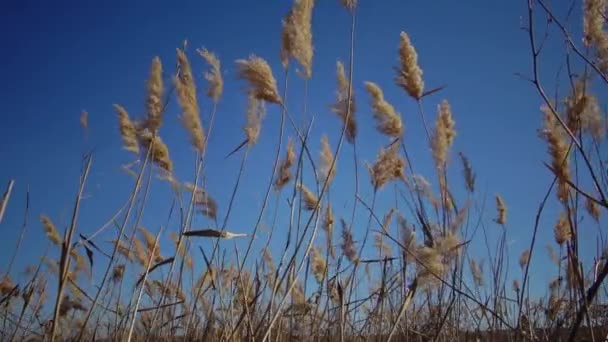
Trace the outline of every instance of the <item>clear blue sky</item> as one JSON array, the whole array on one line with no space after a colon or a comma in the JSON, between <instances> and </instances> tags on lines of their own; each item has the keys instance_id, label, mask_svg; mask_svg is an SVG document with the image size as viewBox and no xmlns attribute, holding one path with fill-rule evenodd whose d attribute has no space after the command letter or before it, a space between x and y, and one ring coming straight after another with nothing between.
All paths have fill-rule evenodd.
<instances>
[{"instance_id":1,"label":"clear blue sky","mask_svg":"<svg viewBox=\"0 0 608 342\"><path fill-rule=\"evenodd\" d=\"M30 222L21 256L30 259L40 255L46 243L39 221L40 213L48 214L62 230L69 220L77 185L82 152L95 147L93 167L82 209L79 232L90 233L126 201L132 182L120 169L120 165L130 161L132 156L122 150L112 103L120 103L136 118L144 112L144 85L153 56L162 58L166 79L175 69L175 50L186 38L189 42L189 54L201 91L204 85L200 76L206 67L193 49L204 46L220 55L226 86L211 139L208 161L209 192L218 200L222 217L237 173L239 158L222 159L242 139L245 108L243 84L235 79L234 60L254 53L268 60L279 82L283 79L279 56L281 21L292 1L186 1L178 3L158 1L115 1L95 2L73 1L9 1L2 4L0 34L5 51L0 56L2 115L0 127L0 184L14 177L16 184L6 218L1 227L0 260L9 260L22 220L26 187L31 189ZM356 38L354 84L358 107L360 161L372 161L385 139L375 132L364 81L374 81L383 88L386 97L405 116L405 140L419 171L436 185L432 161L414 103L392 82L400 31L408 32L418 52L427 88L446 84L448 88L424 101L428 121L434 122L436 104L445 97L451 103L458 133L453 152L463 151L470 159L478 176L478 199L487 194L487 221L495 216L493 194L500 193L507 203L509 236L513 261L529 244L536 209L551 179L540 161L547 160L545 146L535 134L541 123L540 100L530 85L513 74L531 72L527 34L520 29L521 17L526 18L526 1L440 1L360 0ZM318 151L319 134L327 132L334 147L341 124L328 108L334 99L336 60L348 61L349 16L337 0L317 2L313 17L314 61L308 109L315 117L313 151ZM272 164L279 111L270 106L260 141L251 154L229 226L232 231L249 232L260 204ZM160 136L168 143L178 178L191 181L193 153L177 120L178 108L171 104ZM352 201L352 149L347 144L338 167L339 180L334 192L338 214L348 218ZM171 201L166 183L153 184L152 199L142 222L152 230L165 223ZM556 210L552 203L547 211L533 268L547 261L544 243L551 243ZM547 46L545 79L552 87L555 67L561 62L562 45L558 42ZM89 138L85 142L78 115L85 109L89 114ZM366 170L361 166L362 195L371 201L371 188ZM379 214L384 215L393 195L388 189L381 194ZM303 82L292 77L291 98L300 97ZM454 157L452 183L461 186L460 166ZM356 238L362 236L366 213L362 210L357 219ZM206 127L210 108L208 99L200 97ZM300 115L301 102L290 101L293 114ZM539 272L536 281L554 276ZM269 224L275 199L264 221ZM208 224L203 218L196 219L197 226ZM22 260L16 265L19 271L28 263ZM490 221L489 230L498 230Z\"/></svg>"}]
</instances>

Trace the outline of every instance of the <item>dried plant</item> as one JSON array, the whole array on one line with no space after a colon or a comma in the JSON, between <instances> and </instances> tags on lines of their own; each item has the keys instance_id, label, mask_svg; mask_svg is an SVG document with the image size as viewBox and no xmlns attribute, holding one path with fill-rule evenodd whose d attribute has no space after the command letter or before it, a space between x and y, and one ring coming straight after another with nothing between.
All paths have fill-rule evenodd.
<instances>
[{"instance_id":1,"label":"dried plant","mask_svg":"<svg viewBox=\"0 0 608 342\"><path fill-rule=\"evenodd\" d=\"M196 87L189 61L184 51L178 48L177 53L178 74L173 79L182 113L180 117L182 124L190 137L190 141L194 148L200 153L204 150L206 141L205 134L201 122L199 104L198 104Z\"/></svg>"},{"instance_id":2,"label":"dried plant","mask_svg":"<svg viewBox=\"0 0 608 342\"><path fill-rule=\"evenodd\" d=\"M424 82L422 78L423 70L419 67L417 59L418 59L417 53L411 42L410 38L407 33L401 32L400 37L399 52L400 66L397 70L397 76L395 80L396 84L401 87L413 98L417 100L421 98L424 90Z\"/></svg>"},{"instance_id":3,"label":"dried plant","mask_svg":"<svg viewBox=\"0 0 608 342\"><path fill-rule=\"evenodd\" d=\"M465 185L467 190L472 193L475 191L475 182L476 176L468 159L463 153L459 153L463 167L463 172L465 181Z\"/></svg>"},{"instance_id":4,"label":"dried plant","mask_svg":"<svg viewBox=\"0 0 608 342\"><path fill-rule=\"evenodd\" d=\"M519 258L519 266L523 269L528 265L530 258L530 250L527 250L523 251Z\"/></svg>"},{"instance_id":5,"label":"dried plant","mask_svg":"<svg viewBox=\"0 0 608 342\"><path fill-rule=\"evenodd\" d=\"M332 181L335 177L337 168L337 164L335 162L333 169L331 167L334 160L333 152L332 152L327 135L323 135L321 139L321 150L320 154L321 158L320 169L320 178L322 182L327 182L328 186L330 185Z\"/></svg>"},{"instance_id":6,"label":"dried plant","mask_svg":"<svg viewBox=\"0 0 608 342\"><path fill-rule=\"evenodd\" d=\"M317 248L312 247L310 255L312 267L312 272L314 276L318 283L321 283L324 277L326 269L326 263L323 257Z\"/></svg>"},{"instance_id":7,"label":"dried plant","mask_svg":"<svg viewBox=\"0 0 608 342\"><path fill-rule=\"evenodd\" d=\"M289 139L285 156L282 160L279 166L279 170L278 175L274 183L275 190L281 190L284 186L290 182L293 176L291 172L291 168L295 162L296 156L293 147L293 143L292 139Z\"/></svg>"},{"instance_id":8,"label":"dried plant","mask_svg":"<svg viewBox=\"0 0 608 342\"><path fill-rule=\"evenodd\" d=\"M375 190L378 190L391 181L398 180L405 180L405 161L398 153L398 144L394 144L387 149L382 148L374 164L369 170L372 184Z\"/></svg>"},{"instance_id":9,"label":"dried plant","mask_svg":"<svg viewBox=\"0 0 608 342\"><path fill-rule=\"evenodd\" d=\"M547 142L550 156L552 160L551 164L553 171L557 177L558 183L558 188L557 195L559 200L564 201L567 199L569 192L569 187L568 182L571 178L570 171L569 145L567 142L566 134L562 127L554 116L550 108L544 106L540 109L543 111L545 118L544 138Z\"/></svg>"},{"instance_id":10,"label":"dried plant","mask_svg":"<svg viewBox=\"0 0 608 342\"><path fill-rule=\"evenodd\" d=\"M356 106L355 102L354 93L352 89L352 86L346 76L344 66L342 62L338 60L337 65L337 77L338 85L336 93L337 98L335 103L331 106L331 110L339 116L346 128L346 133L347 141L353 144L357 134L357 123L355 119Z\"/></svg>"},{"instance_id":11,"label":"dried plant","mask_svg":"<svg viewBox=\"0 0 608 342\"><path fill-rule=\"evenodd\" d=\"M304 68L303 77L307 79L311 77L312 73L312 62L314 51L312 40L311 22L312 18L312 13L314 5L314 0L295 0L294 4L292 8L283 20L282 42L280 54L282 64L286 69L290 58L295 58Z\"/></svg>"},{"instance_id":12,"label":"dried plant","mask_svg":"<svg viewBox=\"0 0 608 342\"><path fill-rule=\"evenodd\" d=\"M497 195L496 198L497 211L497 215L496 222L501 225L505 225L506 223L506 216L507 210L506 205L504 201L500 195Z\"/></svg>"},{"instance_id":13,"label":"dried plant","mask_svg":"<svg viewBox=\"0 0 608 342\"><path fill-rule=\"evenodd\" d=\"M560 213L558 221L554 227L554 236L556 243L560 246L571 239L571 227L568 218L565 213Z\"/></svg>"},{"instance_id":14,"label":"dried plant","mask_svg":"<svg viewBox=\"0 0 608 342\"><path fill-rule=\"evenodd\" d=\"M377 125L376 127L379 132L393 138L400 138L403 134L403 127L400 114L396 112L393 106L385 100L382 90L378 85L372 82L365 82L366 89L372 98L372 108Z\"/></svg>"},{"instance_id":15,"label":"dried plant","mask_svg":"<svg viewBox=\"0 0 608 342\"><path fill-rule=\"evenodd\" d=\"M297 186L301 193L302 194L304 207L307 210L311 211L316 209L317 207L318 200L317 196L313 193L304 185L300 183Z\"/></svg>"},{"instance_id":16,"label":"dried plant","mask_svg":"<svg viewBox=\"0 0 608 342\"><path fill-rule=\"evenodd\" d=\"M483 271L482 266L478 264L474 259L470 259L470 263L469 261L472 276L475 284L480 287L484 286Z\"/></svg>"},{"instance_id":17,"label":"dried plant","mask_svg":"<svg viewBox=\"0 0 608 342\"><path fill-rule=\"evenodd\" d=\"M204 48L200 49L197 49L197 51L202 58L206 61L210 68L210 71L205 72L204 76L208 83L208 86L206 92L207 96L212 99L217 104L222 96L224 83L223 78L221 72L221 63L218 57L213 53Z\"/></svg>"},{"instance_id":18,"label":"dried plant","mask_svg":"<svg viewBox=\"0 0 608 342\"><path fill-rule=\"evenodd\" d=\"M355 245L351 231L348 228L346 223L343 219L341 220L342 226L342 241L341 246L343 255L351 262L355 264L359 263L359 257L358 257Z\"/></svg>"},{"instance_id":19,"label":"dried plant","mask_svg":"<svg viewBox=\"0 0 608 342\"><path fill-rule=\"evenodd\" d=\"M448 152L453 143L454 137L456 136L455 123L452 117L452 112L449 103L445 100L443 100L438 107L437 117L435 130L431 142L431 146L437 169L443 169L448 160Z\"/></svg>"},{"instance_id":20,"label":"dried plant","mask_svg":"<svg viewBox=\"0 0 608 342\"><path fill-rule=\"evenodd\" d=\"M586 209L590 216L597 222L599 222L600 212L599 205L598 207L597 203L592 200L588 198L586 200Z\"/></svg>"},{"instance_id":21,"label":"dried plant","mask_svg":"<svg viewBox=\"0 0 608 342\"><path fill-rule=\"evenodd\" d=\"M418 283L422 287L433 287L441 284L440 279L442 278L446 268L441 255L437 249L426 246L418 246L413 250L417 260L416 266Z\"/></svg>"},{"instance_id":22,"label":"dried plant","mask_svg":"<svg viewBox=\"0 0 608 342\"><path fill-rule=\"evenodd\" d=\"M48 239L53 243L59 247L62 243L62 239L50 218L49 217L45 215L41 215L40 219L42 223L43 227Z\"/></svg>"},{"instance_id":23,"label":"dried plant","mask_svg":"<svg viewBox=\"0 0 608 342\"><path fill-rule=\"evenodd\" d=\"M140 141L141 145L148 149L152 148L152 154L151 158L157 165L159 167L170 174L173 173L173 163L170 157L168 148L161 138L157 135L153 135L148 132L143 132L140 136Z\"/></svg>"},{"instance_id":24,"label":"dried plant","mask_svg":"<svg viewBox=\"0 0 608 342\"><path fill-rule=\"evenodd\" d=\"M585 0L584 2L583 25L584 37L583 41L587 47L595 47L597 57L600 70L605 73L608 71L608 36L604 28L606 19L605 15L607 5L605 0Z\"/></svg>"},{"instance_id":25,"label":"dried plant","mask_svg":"<svg viewBox=\"0 0 608 342\"><path fill-rule=\"evenodd\" d=\"M247 121L243 129L245 133L247 140L248 144L251 146L255 145L259 137L261 130L261 125L262 121L265 116L265 107L264 102L258 100L251 92L248 97Z\"/></svg>"},{"instance_id":26,"label":"dried plant","mask_svg":"<svg viewBox=\"0 0 608 342\"><path fill-rule=\"evenodd\" d=\"M271 69L267 62L263 59L252 54L248 59L240 59L236 61L238 72L238 78L248 81L249 87L248 91L256 100L265 101L272 103L281 104L282 100L278 92L277 85Z\"/></svg>"},{"instance_id":27,"label":"dried plant","mask_svg":"<svg viewBox=\"0 0 608 342\"><path fill-rule=\"evenodd\" d=\"M128 151L133 153L138 154L140 150L139 147L136 128L135 124L131 121L127 112L121 105L115 104L114 106L119 116L119 127L124 149Z\"/></svg>"},{"instance_id":28,"label":"dried plant","mask_svg":"<svg viewBox=\"0 0 608 342\"><path fill-rule=\"evenodd\" d=\"M163 95L162 64L159 57L155 57L152 62L149 78L147 84L147 90L146 107L147 113L146 126L150 131L155 132L159 129L162 124L162 117L163 105L162 101Z\"/></svg>"},{"instance_id":29,"label":"dried plant","mask_svg":"<svg viewBox=\"0 0 608 342\"><path fill-rule=\"evenodd\" d=\"M357 0L340 0L341 4L347 9L353 13L357 5Z\"/></svg>"}]
</instances>

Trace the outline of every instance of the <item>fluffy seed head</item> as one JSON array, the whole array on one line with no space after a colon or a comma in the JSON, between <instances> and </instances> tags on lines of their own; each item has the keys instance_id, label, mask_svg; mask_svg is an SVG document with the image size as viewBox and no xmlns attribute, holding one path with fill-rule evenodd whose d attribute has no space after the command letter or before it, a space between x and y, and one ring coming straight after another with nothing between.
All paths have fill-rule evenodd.
<instances>
[{"instance_id":1,"label":"fluffy seed head","mask_svg":"<svg viewBox=\"0 0 608 342\"><path fill-rule=\"evenodd\" d=\"M569 192L569 186L568 181L571 177L569 163L569 145L567 141L566 133L563 128L555 117L551 109L544 105L541 109L545 116L545 120L544 139L547 141L549 153L551 157L551 165L558 180L558 186L557 195L559 200L563 201L567 199Z\"/></svg>"},{"instance_id":2,"label":"fluffy seed head","mask_svg":"<svg viewBox=\"0 0 608 342\"><path fill-rule=\"evenodd\" d=\"M206 61L210 68L211 69L203 74L208 83L208 86L206 92L207 96L211 98L216 104L220 99L223 92L223 88L224 82L221 73L221 63L218 57L213 53L204 48L200 49L197 49L197 51L202 58Z\"/></svg>"},{"instance_id":3,"label":"fluffy seed head","mask_svg":"<svg viewBox=\"0 0 608 342\"><path fill-rule=\"evenodd\" d=\"M203 152L205 145L205 136L200 117L200 111L197 96L196 87L189 61L183 50L177 48L177 55L178 73L174 78L174 83L182 113L180 117L182 124L190 136L191 145L199 152Z\"/></svg>"},{"instance_id":4,"label":"fluffy seed head","mask_svg":"<svg viewBox=\"0 0 608 342\"><path fill-rule=\"evenodd\" d=\"M261 124L266 112L264 103L257 98L251 93L249 93L248 100L247 117L247 121L243 129L245 133L247 140L248 144L251 146L255 145L259 137L261 130Z\"/></svg>"},{"instance_id":5,"label":"fluffy seed head","mask_svg":"<svg viewBox=\"0 0 608 342\"><path fill-rule=\"evenodd\" d=\"M348 260L355 264L357 264L359 260L356 249L355 250L355 245L351 231L348 228L346 223L343 219L341 220L342 226L342 241L341 246L343 254Z\"/></svg>"},{"instance_id":6,"label":"fluffy seed head","mask_svg":"<svg viewBox=\"0 0 608 342\"><path fill-rule=\"evenodd\" d=\"M60 246L62 242L62 240L55 226L49 217L45 215L41 215L40 219L48 239L53 243L58 246Z\"/></svg>"},{"instance_id":7,"label":"fluffy seed head","mask_svg":"<svg viewBox=\"0 0 608 342\"><path fill-rule=\"evenodd\" d=\"M482 287L484 283L483 275L483 271L481 265L478 265L476 261L474 259L470 259L470 267L472 276L474 281L477 286Z\"/></svg>"},{"instance_id":8,"label":"fluffy seed head","mask_svg":"<svg viewBox=\"0 0 608 342\"><path fill-rule=\"evenodd\" d=\"M591 199L587 198L586 203L586 209L590 216L597 222L599 222L600 210L596 202L592 201Z\"/></svg>"},{"instance_id":9,"label":"fluffy seed head","mask_svg":"<svg viewBox=\"0 0 608 342\"><path fill-rule=\"evenodd\" d=\"M267 62L263 59L252 54L248 59L240 59L236 61L236 63L238 70L238 76L239 78L247 81L249 85L249 92L258 100L266 101L272 103L281 104L282 100L278 92L276 82L271 69Z\"/></svg>"},{"instance_id":10,"label":"fluffy seed head","mask_svg":"<svg viewBox=\"0 0 608 342\"><path fill-rule=\"evenodd\" d=\"M280 54L283 66L286 68L288 64L289 58L294 58L304 67L304 72L300 74L307 79L311 77L312 71L312 62L314 51L312 40L311 22L312 18L312 12L314 5L314 0L296 0L292 8L283 20L282 43Z\"/></svg>"},{"instance_id":11,"label":"fluffy seed head","mask_svg":"<svg viewBox=\"0 0 608 342\"><path fill-rule=\"evenodd\" d=\"M336 102L331 106L331 110L339 116L346 128L346 137L348 142L353 143L357 133L357 125L355 117L356 108L354 94L350 81L346 76L344 66L342 62L338 60L337 65L337 77L338 85L336 94L337 96Z\"/></svg>"},{"instance_id":12,"label":"fluffy seed head","mask_svg":"<svg viewBox=\"0 0 608 342\"><path fill-rule=\"evenodd\" d=\"M355 9L357 4L357 0L340 0L341 4L347 9L351 12L354 12Z\"/></svg>"},{"instance_id":13,"label":"fluffy seed head","mask_svg":"<svg viewBox=\"0 0 608 342\"><path fill-rule=\"evenodd\" d=\"M291 172L291 168L295 162L295 157L296 159L295 153L293 147L293 143L292 139L289 139L286 154L284 158L281 162L279 166L279 170L278 175L275 181L274 186L277 191L283 188L291 180L293 176Z\"/></svg>"},{"instance_id":14,"label":"fluffy seed head","mask_svg":"<svg viewBox=\"0 0 608 342\"><path fill-rule=\"evenodd\" d=\"M321 150L320 154L321 158L320 169L321 182L326 182L330 185L336 174L337 164L335 162L333 169L330 169L334 158L332 150L330 146L329 141L327 135L323 135L321 139Z\"/></svg>"},{"instance_id":15,"label":"fluffy seed head","mask_svg":"<svg viewBox=\"0 0 608 342\"><path fill-rule=\"evenodd\" d=\"M163 106L162 101L163 91L162 68L160 57L155 57L152 62L149 78L147 82L147 96L146 101L147 117L146 124L147 122L147 127L150 131L154 132L158 130L162 123L162 114Z\"/></svg>"},{"instance_id":16,"label":"fluffy seed head","mask_svg":"<svg viewBox=\"0 0 608 342\"><path fill-rule=\"evenodd\" d=\"M568 218L565 213L561 212L559 216L558 220L554 228L554 236L556 243L560 246L571 239L571 229L570 224Z\"/></svg>"},{"instance_id":17,"label":"fluffy seed head","mask_svg":"<svg viewBox=\"0 0 608 342\"><path fill-rule=\"evenodd\" d=\"M365 82L366 88L372 99L372 109L377 125L376 127L379 132L393 138L398 138L402 136L403 132L403 127L400 114L396 112L393 106L385 100L382 90L378 85L372 82Z\"/></svg>"},{"instance_id":18,"label":"fluffy seed head","mask_svg":"<svg viewBox=\"0 0 608 342\"><path fill-rule=\"evenodd\" d=\"M82 111L80 117L80 123L82 128L86 131L88 128L88 112L86 111Z\"/></svg>"},{"instance_id":19,"label":"fluffy seed head","mask_svg":"<svg viewBox=\"0 0 608 342\"><path fill-rule=\"evenodd\" d=\"M523 251L519 258L519 264L522 269L522 270L528 265L530 258L530 251L528 250L524 250L526 251Z\"/></svg>"},{"instance_id":20,"label":"fluffy seed head","mask_svg":"<svg viewBox=\"0 0 608 342\"><path fill-rule=\"evenodd\" d=\"M442 278L446 268L443 262L441 255L438 250L427 246L418 246L414 251L417 261L416 266L418 282L419 285L425 287L433 287L441 283L438 277Z\"/></svg>"},{"instance_id":21,"label":"fluffy seed head","mask_svg":"<svg viewBox=\"0 0 608 342\"><path fill-rule=\"evenodd\" d=\"M318 200L317 196L313 193L304 185L300 183L297 187L300 191L303 197L303 202L305 209L310 211L315 210L316 206L317 206Z\"/></svg>"},{"instance_id":22,"label":"fluffy seed head","mask_svg":"<svg viewBox=\"0 0 608 342\"><path fill-rule=\"evenodd\" d=\"M119 127L124 149L135 154L139 154L139 150L140 152L137 136L137 130L135 124L131 121L127 112L121 105L115 104L114 107L118 113L119 119Z\"/></svg>"},{"instance_id":23,"label":"fluffy seed head","mask_svg":"<svg viewBox=\"0 0 608 342\"><path fill-rule=\"evenodd\" d=\"M390 181L402 179L405 180L405 161L398 153L398 144L394 144L387 149L382 148L380 151L376 161L373 166L369 169L371 177L372 184L375 190L379 190Z\"/></svg>"},{"instance_id":24,"label":"fluffy seed head","mask_svg":"<svg viewBox=\"0 0 608 342\"><path fill-rule=\"evenodd\" d=\"M124 274L125 269L125 265L124 264L120 264L116 266L115 266L113 270L112 278L113 282L117 282L121 280Z\"/></svg>"},{"instance_id":25,"label":"fluffy seed head","mask_svg":"<svg viewBox=\"0 0 608 342\"><path fill-rule=\"evenodd\" d=\"M435 131L431 141L431 146L437 169L443 169L448 160L448 152L453 143L454 139L456 135L455 126L450 105L446 100L443 100L438 107L438 111Z\"/></svg>"},{"instance_id":26,"label":"fluffy seed head","mask_svg":"<svg viewBox=\"0 0 608 342\"><path fill-rule=\"evenodd\" d=\"M507 209L505 204L504 201L500 195L497 195L496 198L497 211L497 215L496 222L501 225L507 224L506 223L506 217Z\"/></svg>"},{"instance_id":27,"label":"fluffy seed head","mask_svg":"<svg viewBox=\"0 0 608 342\"><path fill-rule=\"evenodd\" d=\"M326 263L323 257L317 248L313 247L311 251L311 255L312 271L314 276L318 283L321 283L324 277L326 268Z\"/></svg>"},{"instance_id":28,"label":"fluffy seed head","mask_svg":"<svg viewBox=\"0 0 608 342\"><path fill-rule=\"evenodd\" d=\"M173 163L170 157L168 148L161 138L157 135L153 135L147 131L141 133L140 137L140 141L141 145L148 149L152 148L152 160L156 163L158 167L169 173L173 173Z\"/></svg>"},{"instance_id":29,"label":"fluffy seed head","mask_svg":"<svg viewBox=\"0 0 608 342\"><path fill-rule=\"evenodd\" d=\"M466 189L470 192L473 193L475 189L475 180L476 176L468 159L463 153L459 153L463 167L463 171L465 182Z\"/></svg>"},{"instance_id":30,"label":"fluffy seed head","mask_svg":"<svg viewBox=\"0 0 608 342\"><path fill-rule=\"evenodd\" d=\"M424 83L422 77L423 73L417 62L417 53L411 42L407 33L401 31L399 49L400 67L397 71L397 76L395 80L396 84L401 87L413 98L417 100L421 98L424 90Z\"/></svg>"}]
</instances>

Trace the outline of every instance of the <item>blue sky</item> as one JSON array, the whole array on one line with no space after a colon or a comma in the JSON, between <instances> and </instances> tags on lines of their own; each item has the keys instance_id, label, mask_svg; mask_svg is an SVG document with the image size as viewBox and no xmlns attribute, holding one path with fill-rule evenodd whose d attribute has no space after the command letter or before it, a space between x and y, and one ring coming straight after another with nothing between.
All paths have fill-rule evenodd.
<instances>
[{"instance_id":1,"label":"blue sky","mask_svg":"<svg viewBox=\"0 0 608 342\"><path fill-rule=\"evenodd\" d=\"M46 244L38 218L42 212L50 216L62 231L69 221L84 150L95 148L93 167L83 204L79 232L90 233L125 202L133 181L119 169L133 157L121 149L113 103L121 104L136 118L144 112L145 82L153 56L159 56L163 62L166 80L175 69L175 49L187 38L190 57L201 93L204 85L200 74L207 68L193 50L203 46L219 54L226 84L208 154L208 189L218 202L223 216L236 175L240 156L224 160L224 156L242 140L246 105L242 82L236 80L234 61L254 53L268 60L280 84L283 77L279 57L281 19L291 6L291 1L184 1L179 4L159 1L99 2L67 1L10 1L3 6L0 34L6 50L0 57L2 108L0 131L0 183L15 179L16 185L2 229L4 238L0 242L0 260L8 260L20 230L27 186L31 191L30 222L17 271L41 254ZM359 109L357 116L361 132L358 137L359 160L372 162L379 147L387 141L374 130L368 94L364 92L363 81L374 81L382 87L386 97L405 117L405 141L420 173L436 184L431 156L414 102L392 82L400 31L407 31L416 47L427 88L447 84L447 89L424 100L427 120L434 123L436 105L444 98L451 103L458 133L453 152L465 152L474 166L478 181L478 200L487 195L486 216L489 230L499 230L489 220L495 216L493 195L500 193L507 203L509 236L514 270L518 254L528 247L537 206L551 180L541 161L547 159L544 145L535 132L541 126L540 100L531 85L513 74L530 72L530 58L527 34L519 26L526 14L526 1L361 1L359 5L355 49L354 87ZM334 147L341 124L328 109L335 95L335 61L348 61L350 17L337 1L317 1L313 18L314 62L309 91L309 112L315 116L311 149L318 152L320 134L327 132ZM278 108L269 106L261 137L250 156L228 229L240 232L250 232L272 167L279 114ZM166 115L160 134L167 143L180 180L193 180L193 152L177 119L178 109L173 102ZM338 214L348 219L352 202L352 147L346 144L338 166L338 183L332 193ZM152 197L142 223L153 231L166 223L171 200L167 184L157 182L152 185ZM563 48L557 38L547 46L542 76L552 90L556 68L562 61ZM533 265L534 269L547 262L544 243L551 243L556 206L551 204L541 225L541 242ZM291 77L289 106L296 117L301 117L303 81ZM371 188L365 168L360 167L362 196L371 201ZM379 214L384 215L394 194L387 189L379 195ZM454 184L461 187L461 168L454 154L451 175ZM85 109L90 115L87 141L79 124L79 115ZM362 209L356 220L356 236L362 236L367 214ZM200 97L205 126L211 106L208 99ZM275 202L273 197L263 223L270 224ZM534 275L541 284L555 274L543 272ZM203 226L209 223L199 216L194 223ZM266 236L261 236L255 246L260 246Z\"/></svg>"}]
</instances>

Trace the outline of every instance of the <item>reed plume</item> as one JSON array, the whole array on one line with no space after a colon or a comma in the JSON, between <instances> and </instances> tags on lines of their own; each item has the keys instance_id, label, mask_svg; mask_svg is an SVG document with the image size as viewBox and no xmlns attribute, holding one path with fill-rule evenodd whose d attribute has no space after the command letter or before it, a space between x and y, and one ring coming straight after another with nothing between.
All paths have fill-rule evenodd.
<instances>
[{"instance_id":1,"label":"reed plume","mask_svg":"<svg viewBox=\"0 0 608 342\"><path fill-rule=\"evenodd\" d=\"M339 60L337 63L337 81L338 85L336 93L337 98L335 103L331 106L331 110L339 116L346 128L346 136L349 143L353 144L357 134L357 123L355 119L356 106L355 102L354 93L351 85L345 74L344 64Z\"/></svg>"},{"instance_id":2,"label":"reed plume","mask_svg":"<svg viewBox=\"0 0 608 342\"><path fill-rule=\"evenodd\" d=\"M314 276L318 283L321 283L324 277L326 269L326 263L323 257L317 248L313 247L311 250L311 256L312 272Z\"/></svg>"},{"instance_id":3,"label":"reed plume","mask_svg":"<svg viewBox=\"0 0 608 342\"><path fill-rule=\"evenodd\" d=\"M320 155L321 159L320 166L320 182L327 182L328 187L335 177L337 168L337 163L335 163L333 169L331 169L332 163L334 159L333 153L330 146L327 135L323 135L321 139L321 150Z\"/></svg>"},{"instance_id":4,"label":"reed plume","mask_svg":"<svg viewBox=\"0 0 608 342\"><path fill-rule=\"evenodd\" d=\"M431 146L437 169L443 169L448 160L448 152L453 143L454 139L456 135L455 126L450 105L445 99L438 106L438 110L435 130L431 142Z\"/></svg>"},{"instance_id":5,"label":"reed plume","mask_svg":"<svg viewBox=\"0 0 608 342\"><path fill-rule=\"evenodd\" d=\"M541 110L544 114L545 123L545 128L543 132L544 138L547 141L549 153L551 157L551 165L558 181L558 185L557 196L560 201L564 201L567 199L569 192L569 186L568 181L571 179L569 153L569 145L567 142L566 134L563 128L554 116L550 108L542 105Z\"/></svg>"},{"instance_id":6,"label":"reed plume","mask_svg":"<svg viewBox=\"0 0 608 342\"><path fill-rule=\"evenodd\" d=\"M282 160L279 166L279 172L274 184L275 190L279 191L291 180L293 176L291 172L291 168L295 162L295 157L296 159L295 153L293 147L293 143L292 139L289 139L285 156Z\"/></svg>"},{"instance_id":7,"label":"reed plume","mask_svg":"<svg viewBox=\"0 0 608 342\"><path fill-rule=\"evenodd\" d=\"M224 83L223 78L221 72L221 63L217 55L211 52L204 48L196 50L199 54L206 62L209 66L211 70L204 72L204 78L207 80L208 84L206 91L207 96L212 99L214 103L218 103L222 95Z\"/></svg>"},{"instance_id":8,"label":"reed plume","mask_svg":"<svg viewBox=\"0 0 608 342\"><path fill-rule=\"evenodd\" d=\"M376 84L372 82L365 82L366 88L372 99L372 106L373 114L377 124L376 128L381 133L393 138L400 138L403 134L403 127L400 114L396 112L393 106L385 100L382 89Z\"/></svg>"},{"instance_id":9,"label":"reed plume","mask_svg":"<svg viewBox=\"0 0 608 342\"><path fill-rule=\"evenodd\" d=\"M304 72L300 74L306 79L310 78L312 74L312 62L314 51L312 40L311 22L312 18L312 13L314 5L314 0L295 0L294 4L292 8L283 20L282 42L280 54L282 64L286 69L290 58L294 58L303 66Z\"/></svg>"},{"instance_id":10,"label":"reed plume","mask_svg":"<svg viewBox=\"0 0 608 342\"><path fill-rule=\"evenodd\" d=\"M177 48L177 55L178 72L173 80L178 97L178 101L181 108L182 114L179 119L190 137L190 141L194 148L200 153L204 150L206 141L205 135L200 118L200 111L197 96L197 91L191 68L190 63L183 50Z\"/></svg>"},{"instance_id":11,"label":"reed plume","mask_svg":"<svg viewBox=\"0 0 608 342\"><path fill-rule=\"evenodd\" d=\"M50 218L49 217L45 215L41 215L40 219L42 223L43 227L48 239L54 244L58 246L62 245L62 239Z\"/></svg>"},{"instance_id":12,"label":"reed plume","mask_svg":"<svg viewBox=\"0 0 608 342\"><path fill-rule=\"evenodd\" d=\"M497 215L496 222L501 225L505 225L506 223L506 216L507 210L506 205L504 201L500 195L497 195L496 198L497 211Z\"/></svg>"},{"instance_id":13,"label":"reed plume","mask_svg":"<svg viewBox=\"0 0 608 342\"><path fill-rule=\"evenodd\" d=\"M139 154L139 147L137 135L137 130L135 125L130 119L128 113L121 105L115 104L114 107L118 113L119 119L119 127L124 149L135 154Z\"/></svg>"},{"instance_id":14,"label":"reed plume","mask_svg":"<svg viewBox=\"0 0 608 342\"><path fill-rule=\"evenodd\" d=\"M554 238L556 243L561 246L565 243L571 239L571 228L570 223L566 214L562 212L559 216L556 224L554 227Z\"/></svg>"},{"instance_id":15,"label":"reed plume","mask_svg":"<svg viewBox=\"0 0 608 342\"><path fill-rule=\"evenodd\" d=\"M405 161L398 153L398 144L394 144L387 149L382 148L380 151L376 161L373 166L369 169L372 184L375 190L379 190L390 181L398 180L400 179L405 181Z\"/></svg>"},{"instance_id":16,"label":"reed plume","mask_svg":"<svg viewBox=\"0 0 608 342\"><path fill-rule=\"evenodd\" d=\"M159 135L154 135L147 131L145 131L140 134L140 141L141 145L147 149L152 148L152 154L151 158L157 165L159 167L164 170L170 174L173 173L173 163L170 157L168 148Z\"/></svg>"},{"instance_id":17,"label":"reed plume","mask_svg":"<svg viewBox=\"0 0 608 342\"><path fill-rule=\"evenodd\" d=\"M252 94L254 93L249 93L248 100L247 117L247 121L243 129L245 133L247 139L247 143L251 146L255 145L259 137L261 130L261 125L262 121L265 116L265 106L263 101L261 101Z\"/></svg>"},{"instance_id":18,"label":"reed plume","mask_svg":"<svg viewBox=\"0 0 608 342\"><path fill-rule=\"evenodd\" d=\"M303 201L304 207L305 209L310 211L314 210L317 206L318 200L317 196L310 191L306 186L300 183L297 186L301 193L303 197Z\"/></svg>"},{"instance_id":19,"label":"reed plume","mask_svg":"<svg viewBox=\"0 0 608 342\"><path fill-rule=\"evenodd\" d=\"M348 228L346 222L341 218L342 230L342 241L341 246L343 255L352 263L357 264L359 260L353 238L352 233Z\"/></svg>"},{"instance_id":20,"label":"reed plume","mask_svg":"<svg viewBox=\"0 0 608 342\"><path fill-rule=\"evenodd\" d=\"M250 55L249 59L240 59L236 61L238 72L238 78L248 81L249 88L248 92L253 95L254 99L270 102L268 103L282 104L282 100L277 88L277 84L270 67L265 60L255 55Z\"/></svg>"},{"instance_id":21,"label":"reed plume","mask_svg":"<svg viewBox=\"0 0 608 342\"><path fill-rule=\"evenodd\" d=\"M400 37L399 52L400 66L397 70L397 75L395 79L396 84L401 87L413 98L417 100L421 98L424 90L424 82L422 78L423 70L419 67L417 59L418 59L417 53L407 33L401 32Z\"/></svg>"},{"instance_id":22,"label":"reed plume","mask_svg":"<svg viewBox=\"0 0 608 342\"><path fill-rule=\"evenodd\" d=\"M163 106L162 99L163 95L162 64L159 57L155 57L152 62L149 78L147 82L147 90L146 107L147 113L146 126L150 131L155 132L159 129L162 124L162 116Z\"/></svg>"}]
</instances>

